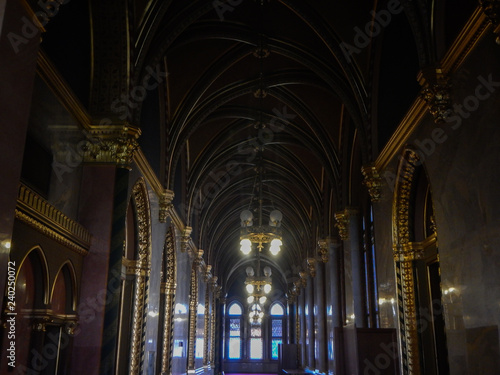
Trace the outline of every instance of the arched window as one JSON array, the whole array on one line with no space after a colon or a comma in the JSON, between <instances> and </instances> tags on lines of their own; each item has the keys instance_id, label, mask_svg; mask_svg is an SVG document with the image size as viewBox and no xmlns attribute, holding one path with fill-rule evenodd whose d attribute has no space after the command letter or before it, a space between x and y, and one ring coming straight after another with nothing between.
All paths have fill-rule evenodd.
<instances>
[{"instance_id":1,"label":"arched window","mask_svg":"<svg viewBox=\"0 0 500 375\"><path fill-rule=\"evenodd\" d=\"M271 359L276 360L278 359L278 354L279 344L283 344L285 321L285 311L283 306L280 303L276 302L270 306L271 324Z\"/></svg>"},{"instance_id":2,"label":"arched window","mask_svg":"<svg viewBox=\"0 0 500 375\"><path fill-rule=\"evenodd\" d=\"M228 359L233 360L237 360L241 359L242 353L241 346L242 348L242 336L243 332L242 319L243 310L241 305L237 302L234 302L229 305L228 312L228 338Z\"/></svg>"}]
</instances>

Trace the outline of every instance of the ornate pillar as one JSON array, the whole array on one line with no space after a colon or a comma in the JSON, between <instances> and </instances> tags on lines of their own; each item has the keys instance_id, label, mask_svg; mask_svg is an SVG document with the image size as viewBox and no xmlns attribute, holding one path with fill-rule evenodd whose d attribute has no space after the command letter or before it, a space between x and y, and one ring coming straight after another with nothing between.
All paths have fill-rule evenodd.
<instances>
[{"instance_id":1,"label":"ornate pillar","mask_svg":"<svg viewBox=\"0 0 500 375\"><path fill-rule=\"evenodd\" d=\"M169 211L173 208L173 204L171 203L174 197L174 192L170 190L165 190L160 198L159 203L159 221L164 224L167 220L168 215Z\"/></svg>"},{"instance_id":2,"label":"ornate pillar","mask_svg":"<svg viewBox=\"0 0 500 375\"><path fill-rule=\"evenodd\" d=\"M211 289L209 283L212 277L211 273L211 266L208 264L205 273L205 281L207 285L205 289L205 299L204 304L205 308L204 321L204 346L203 365L207 367L210 363L209 350L210 344L211 332L210 327L211 329L210 321L211 315L210 306L210 302L211 296L210 298Z\"/></svg>"},{"instance_id":3,"label":"ornate pillar","mask_svg":"<svg viewBox=\"0 0 500 375\"><path fill-rule=\"evenodd\" d=\"M165 243L165 254L166 258L165 267L166 270L165 281L161 286L161 293L164 294L164 311L165 315L163 319L164 323L163 330L163 337L161 359L161 375L170 375L172 371L171 366L171 360L173 348L173 322L175 303L176 281L176 258L174 242L175 236L171 227L167 232Z\"/></svg>"},{"instance_id":4,"label":"ornate pillar","mask_svg":"<svg viewBox=\"0 0 500 375\"><path fill-rule=\"evenodd\" d=\"M129 374L133 375L137 375L141 372L141 368L144 360L142 346L144 343L143 335L145 330L146 308L148 288L148 281L150 269L151 236L150 211L146 186L144 180L141 180L133 186L133 197L137 212L138 230L138 258L135 264L135 285L133 311L133 316L130 358L130 367Z\"/></svg>"},{"instance_id":5,"label":"ornate pillar","mask_svg":"<svg viewBox=\"0 0 500 375\"><path fill-rule=\"evenodd\" d=\"M326 312L325 289L325 265L328 261L328 254L325 240L320 240L318 243L318 257L316 263L316 276L314 280L315 285L314 290L314 310L315 332L315 347L316 369L323 373L327 371L326 356L327 347L326 332Z\"/></svg>"},{"instance_id":6,"label":"ornate pillar","mask_svg":"<svg viewBox=\"0 0 500 375\"><path fill-rule=\"evenodd\" d=\"M193 262L191 273L190 293L189 308L189 320L188 345L187 368L188 373L194 373L195 369L195 351L196 339L197 317L198 293L198 269L201 263L202 258L203 254L203 250L199 250L199 251Z\"/></svg>"},{"instance_id":7,"label":"ornate pillar","mask_svg":"<svg viewBox=\"0 0 500 375\"><path fill-rule=\"evenodd\" d=\"M415 176L415 170L420 161L417 154L411 150L406 150L403 158L399 167L396 187L395 198L393 205L393 251L395 263L398 292L399 326L402 345L402 374L415 375L420 374L420 358L418 337L414 269L414 260L420 256L420 249L410 242L410 230L409 226L411 222L410 199Z\"/></svg>"}]
</instances>

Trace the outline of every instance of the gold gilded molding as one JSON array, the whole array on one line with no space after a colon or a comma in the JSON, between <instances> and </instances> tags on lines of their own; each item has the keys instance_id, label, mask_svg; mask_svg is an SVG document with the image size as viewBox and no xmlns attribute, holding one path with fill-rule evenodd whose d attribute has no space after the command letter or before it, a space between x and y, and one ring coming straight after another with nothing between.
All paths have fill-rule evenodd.
<instances>
[{"instance_id":1,"label":"gold gilded molding","mask_svg":"<svg viewBox=\"0 0 500 375\"><path fill-rule=\"evenodd\" d=\"M189 309L189 322L188 343L187 370L193 371L195 368L195 354L196 336L197 316L198 294L198 277L197 277L200 258L198 257L193 260L191 275L190 290Z\"/></svg>"},{"instance_id":2,"label":"gold gilded molding","mask_svg":"<svg viewBox=\"0 0 500 375\"><path fill-rule=\"evenodd\" d=\"M78 223L68 217L26 186L21 184L19 189L15 214L16 218L79 254L83 255L87 255L90 246L91 238L90 232Z\"/></svg>"},{"instance_id":3,"label":"gold gilded molding","mask_svg":"<svg viewBox=\"0 0 500 375\"><path fill-rule=\"evenodd\" d=\"M484 13L494 27L494 32L497 36L496 43L500 45L500 0L479 0L480 5Z\"/></svg>"},{"instance_id":4,"label":"gold gilded molding","mask_svg":"<svg viewBox=\"0 0 500 375\"><path fill-rule=\"evenodd\" d=\"M145 320L145 313L147 297L147 284L150 280L143 272L136 273L135 280L133 311L129 373L132 375L138 375L140 371L140 367L143 343L142 337ZM138 258L136 261L139 267L150 269L151 254L151 231L150 208L147 191L147 187L144 178L140 178L135 184L132 189L132 196L136 209L138 233Z\"/></svg>"},{"instance_id":5,"label":"gold gilded molding","mask_svg":"<svg viewBox=\"0 0 500 375\"><path fill-rule=\"evenodd\" d=\"M174 227L170 226L166 234L164 246L164 271L162 274L162 278L166 281L161 284L161 288L165 295L164 314L165 312L164 320L163 333L161 371L164 374L171 374L171 361L173 349L173 322L175 302L176 282L176 264L175 241Z\"/></svg>"},{"instance_id":6,"label":"gold gilded molding","mask_svg":"<svg viewBox=\"0 0 500 375\"><path fill-rule=\"evenodd\" d=\"M381 196L381 179L379 173L374 165L362 166L361 171L364 178L363 184L367 187L372 202L376 202L380 200Z\"/></svg>"},{"instance_id":7,"label":"gold gilded molding","mask_svg":"<svg viewBox=\"0 0 500 375\"><path fill-rule=\"evenodd\" d=\"M140 129L128 126L116 125L111 126L102 126L90 129L90 133L94 141L87 140L83 149L83 159L86 163L109 164L115 164L119 167L129 169L130 171L135 152L139 146L137 140L140 134Z\"/></svg>"},{"instance_id":8,"label":"gold gilded molding","mask_svg":"<svg viewBox=\"0 0 500 375\"><path fill-rule=\"evenodd\" d=\"M489 22L486 16L479 5L454 41L443 58L438 64L441 68L444 74L451 76L459 69L481 39L484 35L488 28ZM417 97L401 121L396 130L379 155L375 162L375 166L379 172L383 172L391 160L399 154L418 125L427 112L427 107L425 101L422 97Z\"/></svg>"},{"instance_id":9,"label":"gold gilded molding","mask_svg":"<svg viewBox=\"0 0 500 375\"><path fill-rule=\"evenodd\" d=\"M410 242L410 229L413 225L410 213L412 188L415 183L416 168L419 162L418 156L413 150L407 149L404 153L399 166L394 199L392 216L393 226L393 253L397 272L399 301L401 301L399 318L400 324L401 339L403 343L403 362L407 362L408 374L420 374L420 358L417 325L416 296L414 274L414 260L420 258L423 252L422 244Z\"/></svg>"}]
</instances>

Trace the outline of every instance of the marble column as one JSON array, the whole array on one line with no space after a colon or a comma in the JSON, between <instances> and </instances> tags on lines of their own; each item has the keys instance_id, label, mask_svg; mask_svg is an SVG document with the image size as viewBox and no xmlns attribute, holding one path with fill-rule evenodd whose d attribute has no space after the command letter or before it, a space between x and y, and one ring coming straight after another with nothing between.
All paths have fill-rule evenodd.
<instances>
[{"instance_id":1,"label":"marble column","mask_svg":"<svg viewBox=\"0 0 500 375\"><path fill-rule=\"evenodd\" d=\"M306 328L306 340L307 362L307 367L311 370L315 370L315 351L314 316L314 280L309 274L307 281L307 285L305 289L305 306Z\"/></svg>"},{"instance_id":2,"label":"marble column","mask_svg":"<svg viewBox=\"0 0 500 375\"><path fill-rule=\"evenodd\" d=\"M0 202L0 275L6 275L14 221L14 210L16 206L25 143L37 61L37 57L40 41L40 30L31 23L32 15L27 12L21 1L10 1L0 0L0 80L2 87L0 91L0 111L2 115L0 145L0 163L2 171ZM5 290L6 277L0 277L0 290Z\"/></svg>"},{"instance_id":3,"label":"marble column","mask_svg":"<svg viewBox=\"0 0 500 375\"><path fill-rule=\"evenodd\" d=\"M301 289L299 297L299 302L298 317L300 324L299 331L300 329L300 336L297 340L301 347L300 354L301 365L304 369L307 365L307 360L308 358L306 354L307 347L306 338L306 325L305 302L305 296L306 292L305 289Z\"/></svg>"},{"instance_id":4,"label":"marble column","mask_svg":"<svg viewBox=\"0 0 500 375\"><path fill-rule=\"evenodd\" d=\"M349 237L348 241L350 249L352 272L352 288L354 303L355 324L357 328L365 328L367 325L367 318L365 308L366 303L364 289L364 281L363 256L361 244L362 237L360 225L359 211L354 209L348 209L349 219Z\"/></svg>"},{"instance_id":5,"label":"marble column","mask_svg":"<svg viewBox=\"0 0 500 375\"><path fill-rule=\"evenodd\" d=\"M325 311L326 307L325 298L325 294L324 271L325 265L321 259L318 259L316 266L316 275L314 279L314 307L313 311L314 315L315 359L315 369L322 373L327 372L326 357L326 316Z\"/></svg>"},{"instance_id":6,"label":"marble column","mask_svg":"<svg viewBox=\"0 0 500 375\"><path fill-rule=\"evenodd\" d=\"M337 355L340 349L336 344L335 332L343 326L344 306L342 302L342 294L341 273L342 264L341 260L342 254L342 247L340 242L332 239L327 242L328 258L328 262L326 265L326 284L328 312L328 335L327 339L328 343L328 372L337 374L339 366Z\"/></svg>"}]
</instances>

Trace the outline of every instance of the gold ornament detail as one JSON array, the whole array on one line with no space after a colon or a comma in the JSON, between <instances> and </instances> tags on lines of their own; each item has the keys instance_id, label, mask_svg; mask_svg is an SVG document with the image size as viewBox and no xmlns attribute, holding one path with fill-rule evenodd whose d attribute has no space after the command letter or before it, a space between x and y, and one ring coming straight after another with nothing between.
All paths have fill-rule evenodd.
<instances>
[{"instance_id":1,"label":"gold ornament detail","mask_svg":"<svg viewBox=\"0 0 500 375\"><path fill-rule=\"evenodd\" d=\"M422 72L419 75L418 80L422 88L420 95L425 102L427 103L429 111L433 117L436 124L444 123L451 112L451 85L449 82L449 78L443 73L441 69L436 69L428 71Z\"/></svg>"},{"instance_id":2,"label":"gold ornament detail","mask_svg":"<svg viewBox=\"0 0 500 375\"><path fill-rule=\"evenodd\" d=\"M192 228L188 226L186 226L181 237L181 252L185 252L188 248L189 246L189 242L191 239L190 234L191 236Z\"/></svg>"},{"instance_id":3,"label":"gold ornament detail","mask_svg":"<svg viewBox=\"0 0 500 375\"><path fill-rule=\"evenodd\" d=\"M90 247L91 237L90 233L81 225L68 217L26 186L22 184L20 184L15 213L16 218L32 227L36 230L60 243L75 252L81 255L87 255Z\"/></svg>"},{"instance_id":4,"label":"gold ornament detail","mask_svg":"<svg viewBox=\"0 0 500 375\"><path fill-rule=\"evenodd\" d=\"M416 296L414 274L414 260L419 258L423 251L422 246L410 242L410 228L412 224L410 216L411 194L412 188L414 183L416 167L419 161L418 155L413 150L406 150L400 165L397 179L395 200L393 206L393 237L395 241L393 245L393 253L396 264L396 268L399 268L398 282L401 286L400 289L403 313L403 317L400 317L403 329L402 336L402 341L405 342L403 356L407 363L409 374L420 374L420 358L417 325Z\"/></svg>"},{"instance_id":5,"label":"gold ornament detail","mask_svg":"<svg viewBox=\"0 0 500 375\"><path fill-rule=\"evenodd\" d=\"M173 209L173 206L172 201L174 197L174 192L170 190L165 190L160 198L159 205L159 221L164 224L167 220L167 216L168 218L169 211Z\"/></svg>"},{"instance_id":6,"label":"gold ornament detail","mask_svg":"<svg viewBox=\"0 0 500 375\"><path fill-rule=\"evenodd\" d=\"M482 8L484 13L494 27L494 32L497 36L496 43L500 45L500 0L479 0L479 3Z\"/></svg>"},{"instance_id":7,"label":"gold ornament detail","mask_svg":"<svg viewBox=\"0 0 500 375\"><path fill-rule=\"evenodd\" d=\"M144 179L140 178L133 187L132 192L133 201L136 207L138 228L138 258L135 264L137 269L142 271L136 273L135 281L133 311L133 315L131 341L130 364L129 373L132 375L138 375L140 371L140 367L143 343L142 338L144 322L146 304L148 296L146 292L148 279L147 275L150 269L151 234L150 209L146 184Z\"/></svg>"},{"instance_id":8,"label":"gold ornament detail","mask_svg":"<svg viewBox=\"0 0 500 375\"><path fill-rule=\"evenodd\" d=\"M336 222L335 226L338 230L341 240L348 240L349 238L349 217L348 212L349 211L345 210L334 214Z\"/></svg>"},{"instance_id":9,"label":"gold ornament detail","mask_svg":"<svg viewBox=\"0 0 500 375\"><path fill-rule=\"evenodd\" d=\"M139 146L137 140L140 134L140 130L132 127L122 126L111 126L107 127L98 127L89 131L93 137L93 140L86 140L85 144L82 148L84 162L110 164L114 164L122 168L131 169L132 160L135 152Z\"/></svg>"},{"instance_id":10,"label":"gold ornament detail","mask_svg":"<svg viewBox=\"0 0 500 375\"><path fill-rule=\"evenodd\" d=\"M314 258L307 258L306 262L309 274L313 279L316 275L316 259Z\"/></svg>"},{"instance_id":11,"label":"gold ornament detail","mask_svg":"<svg viewBox=\"0 0 500 375\"><path fill-rule=\"evenodd\" d=\"M318 254L320 258L323 263L327 263L329 258L328 249L328 241L324 239L318 241Z\"/></svg>"},{"instance_id":12,"label":"gold ornament detail","mask_svg":"<svg viewBox=\"0 0 500 375\"><path fill-rule=\"evenodd\" d=\"M195 356L196 334L197 316L198 294L198 280L197 276L198 272L197 270L199 263L199 258L195 258L192 265L191 276L190 290L189 307L189 321L188 344L187 370L194 371L195 367Z\"/></svg>"},{"instance_id":13,"label":"gold ornament detail","mask_svg":"<svg viewBox=\"0 0 500 375\"><path fill-rule=\"evenodd\" d=\"M363 166L361 170L364 177L363 183L367 188L372 202L376 202L380 200L381 196L381 179L379 173L374 165L370 165L368 166Z\"/></svg>"},{"instance_id":14,"label":"gold ornament detail","mask_svg":"<svg viewBox=\"0 0 500 375\"><path fill-rule=\"evenodd\" d=\"M164 247L164 256L166 257L164 267L165 271L163 275L162 275L165 281L162 285L165 295L165 301L164 308L165 314L164 319L161 371L165 374L170 374L171 370L171 362L173 347L173 327L174 307L176 287L176 258L174 242L175 237L173 228L170 227L166 235Z\"/></svg>"}]
</instances>

